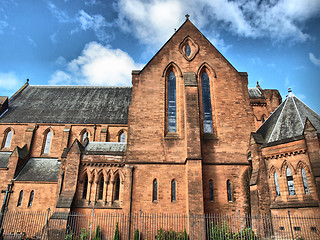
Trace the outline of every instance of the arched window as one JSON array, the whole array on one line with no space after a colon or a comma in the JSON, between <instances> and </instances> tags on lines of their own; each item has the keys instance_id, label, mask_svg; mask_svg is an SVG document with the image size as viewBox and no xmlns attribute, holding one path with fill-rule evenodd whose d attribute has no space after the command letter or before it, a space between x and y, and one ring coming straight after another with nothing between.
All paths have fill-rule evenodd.
<instances>
[{"instance_id":1,"label":"arched window","mask_svg":"<svg viewBox=\"0 0 320 240\"><path fill-rule=\"evenodd\" d=\"M176 78L174 73L172 70L169 72L168 79L168 90L167 88L168 94L168 103L167 116L168 124L167 129L168 127L168 132L175 132L177 131L176 116Z\"/></svg>"},{"instance_id":2,"label":"arched window","mask_svg":"<svg viewBox=\"0 0 320 240\"><path fill-rule=\"evenodd\" d=\"M126 136L125 132L122 132L119 137L119 142L126 142Z\"/></svg>"},{"instance_id":3,"label":"arched window","mask_svg":"<svg viewBox=\"0 0 320 240\"><path fill-rule=\"evenodd\" d=\"M89 137L88 132L85 130L82 134L82 136L81 143L84 144L86 139Z\"/></svg>"},{"instance_id":4,"label":"arched window","mask_svg":"<svg viewBox=\"0 0 320 240\"><path fill-rule=\"evenodd\" d=\"M29 202L28 203L28 207L31 207L33 203L34 196L34 192L33 189L30 193Z\"/></svg>"},{"instance_id":5,"label":"arched window","mask_svg":"<svg viewBox=\"0 0 320 240\"><path fill-rule=\"evenodd\" d=\"M14 131L10 130L6 132L5 136L3 142L4 140L3 148L10 148L12 138L13 132Z\"/></svg>"},{"instance_id":6,"label":"arched window","mask_svg":"<svg viewBox=\"0 0 320 240\"><path fill-rule=\"evenodd\" d=\"M171 202L176 201L176 182L174 178L171 183Z\"/></svg>"},{"instance_id":7,"label":"arched window","mask_svg":"<svg viewBox=\"0 0 320 240\"><path fill-rule=\"evenodd\" d=\"M280 189L279 185L278 176L276 172L274 172L274 178L275 184L276 196L280 196Z\"/></svg>"},{"instance_id":8,"label":"arched window","mask_svg":"<svg viewBox=\"0 0 320 240\"><path fill-rule=\"evenodd\" d=\"M310 194L310 191L308 185L307 177L306 172L304 168L302 168L301 171L302 178L305 192L305 194Z\"/></svg>"},{"instance_id":9,"label":"arched window","mask_svg":"<svg viewBox=\"0 0 320 240\"><path fill-rule=\"evenodd\" d=\"M294 184L293 177L291 170L289 167L287 167L286 172L287 182L289 193L289 195L296 195Z\"/></svg>"},{"instance_id":10,"label":"arched window","mask_svg":"<svg viewBox=\"0 0 320 240\"><path fill-rule=\"evenodd\" d=\"M202 97L203 113L203 125L204 133L213 133L212 113L211 101L210 90L210 86L209 77L206 71L204 71L201 76Z\"/></svg>"},{"instance_id":11,"label":"arched window","mask_svg":"<svg viewBox=\"0 0 320 240\"><path fill-rule=\"evenodd\" d=\"M59 195L60 195L63 189L64 177L64 173L65 175L64 171L61 175L61 182Z\"/></svg>"},{"instance_id":12,"label":"arched window","mask_svg":"<svg viewBox=\"0 0 320 240\"><path fill-rule=\"evenodd\" d=\"M88 185L88 177L86 173L85 177L83 187L82 199L86 199L87 195Z\"/></svg>"},{"instance_id":13,"label":"arched window","mask_svg":"<svg viewBox=\"0 0 320 240\"><path fill-rule=\"evenodd\" d=\"M17 206L21 206L23 197L23 190L21 190L19 194L19 196Z\"/></svg>"},{"instance_id":14,"label":"arched window","mask_svg":"<svg viewBox=\"0 0 320 240\"><path fill-rule=\"evenodd\" d=\"M191 48L189 44L188 43L185 47L185 52L188 57L190 56L191 52Z\"/></svg>"},{"instance_id":15,"label":"arched window","mask_svg":"<svg viewBox=\"0 0 320 240\"><path fill-rule=\"evenodd\" d=\"M118 175L115 182L115 191L114 200L119 200L120 194L120 179L119 175Z\"/></svg>"},{"instance_id":16,"label":"arched window","mask_svg":"<svg viewBox=\"0 0 320 240\"><path fill-rule=\"evenodd\" d=\"M157 199L157 188L158 188L157 184L157 180L155 178L153 181L153 201L157 201L158 197Z\"/></svg>"},{"instance_id":17,"label":"arched window","mask_svg":"<svg viewBox=\"0 0 320 240\"><path fill-rule=\"evenodd\" d=\"M51 143L52 137L52 132L49 130L46 135L45 138L45 142L43 152L44 154L48 154L50 150Z\"/></svg>"},{"instance_id":18,"label":"arched window","mask_svg":"<svg viewBox=\"0 0 320 240\"><path fill-rule=\"evenodd\" d=\"M232 193L231 184L230 180L227 180L227 198L229 202L232 202Z\"/></svg>"},{"instance_id":19,"label":"arched window","mask_svg":"<svg viewBox=\"0 0 320 240\"><path fill-rule=\"evenodd\" d=\"M214 200L213 191L213 181L211 180L209 180L209 191L210 201L212 202Z\"/></svg>"},{"instance_id":20,"label":"arched window","mask_svg":"<svg viewBox=\"0 0 320 240\"><path fill-rule=\"evenodd\" d=\"M103 193L104 183L104 178L105 177L101 176L99 184L99 187L98 198L100 201L103 197Z\"/></svg>"}]
</instances>

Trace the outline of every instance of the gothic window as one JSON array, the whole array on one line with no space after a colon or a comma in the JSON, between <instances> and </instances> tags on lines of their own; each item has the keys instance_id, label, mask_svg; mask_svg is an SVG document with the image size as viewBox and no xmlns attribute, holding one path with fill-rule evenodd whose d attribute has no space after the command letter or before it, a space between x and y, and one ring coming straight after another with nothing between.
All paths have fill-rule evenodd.
<instances>
[{"instance_id":1,"label":"gothic window","mask_svg":"<svg viewBox=\"0 0 320 240\"><path fill-rule=\"evenodd\" d=\"M89 136L87 131L84 131L82 135L81 142L83 145L85 142L85 141Z\"/></svg>"},{"instance_id":2,"label":"gothic window","mask_svg":"<svg viewBox=\"0 0 320 240\"><path fill-rule=\"evenodd\" d=\"M171 202L176 201L176 182L174 178L171 183Z\"/></svg>"},{"instance_id":3,"label":"gothic window","mask_svg":"<svg viewBox=\"0 0 320 240\"><path fill-rule=\"evenodd\" d=\"M157 186L157 181L158 180L154 179L153 184L153 201L157 201L158 199L157 194L158 184Z\"/></svg>"},{"instance_id":4,"label":"gothic window","mask_svg":"<svg viewBox=\"0 0 320 240\"><path fill-rule=\"evenodd\" d=\"M3 148L10 148L12 138L13 132L12 130L8 130L5 134Z\"/></svg>"},{"instance_id":5,"label":"gothic window","mask_svg":"<svg viewBox=\"0 0 320 240\"><path fill-rule=\"evenodd\" d=\"M61 193L63 188L64 178L64 173L65 175L64 171L61 175L61 182L59 196Z\"/></svg>"},{"instance_id":6,"label":"gothic window","mask_svg":"<svg viewBox=\"0 0 320 240\"><path fill-rule=\"evenodd\" d=\"M229 202L232 202L232 193L231 184L230 180L227 180L227 198Z\"/></svg>"},{"instance_id":7,"label":"gothic window","mask_svg":"<svg viewBox=\"0 0 320 240\"><path fill-rule=\"evenodd\" d=\"M28 207L31 207L33 203L34 196L34 192L33 189L30 193L29 202L28 203Z\"/></svg>"},{"instance_id":8,"label":"gothic window","mask_svg":"<svg viewBox=\"0 0 320 240\"><path fill-rule=\"evenodd\" d=\"M99 187L98 198L100 201L103 197L103 193L104 183L104 178L105 177L101 176L99 184Z\"/></svg>"},{"instance_id":9,"label":"gothic window","mask_svg":"<svg viewBox=\"0 0 320 240\"><path fill-rule=\"evenodd\" d=\"M304 168L302 168L301 171L303 183L304 188L305 192L305 194L310 194L310 191L308 185L307 177L306 172Z\"/></svg>"},{"instance_id":10,"label":"gothic window","mask_svg":"<svg viewBox=\"0 0 320 240\"><path fill-rule=\"evenodd\" d=\"M211 180L209 180L209 191L210 201L212 202L214 200L213 191L213 181Z\"/></svg>"},{"instance_id":11,"label":"gothic window","mask_svg":"<svg viewBox=\"0 0 320 240\"><path fill-rule=\"evenodd\" d=\"M115 193L114 200L119 200L120 194L120 180L119 175L118 175L115 182Z\"/></svg>"},{"instance_id":12,"label":"gothic window","mask_svg":"<svg viewBox=\"0 0 320 240\"><path fill-rule=\"evenodd\" d=\"M202 95L203 115L203 125L204 133L213 133L212 114L211 100L210 91L210 86L209 77L206 71L204 71L201 76Z\"/></svg>"},{"instance_id":13,"label":"gothic window","mask_svg":"<svg viewBox=\"0 0 320 240\"><path fill-rule=\"evenodd\" d=\"M88 177L86 173L83 185L83 188L82 199L86 199L87 195L88 185Z\"/></svg>"},{"instance_id":14,"label":"gothic window","mask_svg":"<svg viewBox=\"0 0 320 240\"><path fill-rule=\"evenodd\" d=\"M52 133L50 130L46 133L45 137L44 141L45 139L45 142L43 152L43 154L48 154L50 150L51 143L52 137Z\"/></svg>"},{"instance_id":15,"label":"gothic window","mask_svg":"<svg viewBox=\"0 0 320 240\"><path fill-rule=\"evenodd\" d=\"M286 172L287 182L289 193L289 195L296 195L294 184L293 177L291 170L289 167L287 167Z\"/></svg>"},{"instance_id":16,"label":"gothic window","mask_svg":"<svg viewBox=\"0 0 320 240\"><path fill-rule=\"evenodd\" d=\"M122 132L119 137L119 142L126 142L126 136L125 132Z\"/></svg>"},{"instance_id":17,"label":"gothic window","mask_svg":"<svg viewBox=\"0 0 320 240\"><path fill-rule=\"evenodd\" d=\"M168 132L175 132L177 131L176 116L176 78L174 73L172 70L169 72L168 79L168 109L167 114L168 128Z\"/></svg>"},{"instance_id":18,"label":"gothic window","mask_svg":"<svg viewBox=\"0 0 320 240\"><path fill-rule=\"evenodd\" d=\"M23 190L21 190L19 194L19 196L17 206L21 206L23 197Z\"/></svg>"},{"instance_id":19,"label":"gothic window","mask_svg":"<svg viewBox=\"0 0 320 240\"><path fill-rule=\"evenodd\" d=\"M275 184L276 196L280 196L280 189L279 185L278 176L276 172L274 172L274 178Z\"/></svg>"}]
</instances>

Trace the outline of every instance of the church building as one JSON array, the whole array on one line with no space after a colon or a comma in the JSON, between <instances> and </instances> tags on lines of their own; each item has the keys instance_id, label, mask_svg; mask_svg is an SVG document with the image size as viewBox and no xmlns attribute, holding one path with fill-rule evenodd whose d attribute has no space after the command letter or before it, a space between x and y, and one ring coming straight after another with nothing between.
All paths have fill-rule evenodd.
<instances>
[{"instance_id":1,"label":"church building","mask_svg":"<svg viewBox=\"0 0 320 240\"><path fill-rule=\"evenodd\" d=\"M248 88L248 74L237 70L187 18L185 22L142 69L132 71L132 87L70 86L32 86L28 81L11 97L0 97L0 190L10 190L9 194L0 193L0 201L8 210L27 211L42 211L49 208L53 211L88 213L94 208L99 213L119 212L128 213L141 211L151 213L220 213L225 214L237 212L256 214L286 214L289 209L294 214L306 214L320 216L320 116L306 105L290 91L283 101L277 89L261 89L258 83L255 88Z\"/></svg>"}]
</instances>

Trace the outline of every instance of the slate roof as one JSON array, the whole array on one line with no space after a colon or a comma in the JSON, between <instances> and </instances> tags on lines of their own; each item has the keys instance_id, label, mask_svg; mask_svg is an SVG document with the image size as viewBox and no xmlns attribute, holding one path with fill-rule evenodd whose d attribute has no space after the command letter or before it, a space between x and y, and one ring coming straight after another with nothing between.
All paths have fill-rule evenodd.
<instances>
[{"instance_id":1,"label":"slate roof","mask_svg":"<svg viewBox=\"0 0 320 240\"><path fill-rule=\"evenodd\" d=\"M22 169L15 180L20 181L32 181L51 182L57 182L58 180L58 175L60 167L60 163L58 159L52 158L30 158L28 162L26 164Z\"/></svg>"},{"instance_id":2,"label":"slate roof","mask_svg":"<svg viewBox=\"0 0 320 240\"><path fill-rule=\"evenodd\" d=\"M90 152L100 153L99 152L106 154L122 154L126 152L126 150L127 144L122 142L90 142L86 145L85 150L85 151Z\"/></svg>"},{"instance_id":3,"label":"slate roof","mask_svg":"<svg viewBox=\"0 0 320 240\"><path fill-rule=\"evenodd\" d=\"M249 87L248 89L249 93L249 97L252 99L264 98L260 90L258 89L260 88L254 87Z\"/></svg>"},{"instance_id":4,"label":"slate roof","mask_svg":"<svg viewBox=\"0 0 320 240\"><path fill-rule=\"evenodd\" d=\"M0 152L0 168L6 168L8 167L9 159L11 155L12 152Z\"/></svg>"},{"instance_id":5,"label":"slate roof","mask_svg":"<svg viewBox=\"0 0 320 240\"><path fill-rule=\"evenodd\" d=\"M300 136L303 134L304 126L307 117L316 129L319 134L320 132L320 116L293 94L290 92L285 101L281 103L278 107L273 113L256 132L264 138L264 143L269 143Z\"/></svg>"},{"instance_id":6,"label":"slate roof","mask_svg":"<svg viewBox=\"0 0 320 240\"><path fill-rule=\"evenodd\" d=\"M9 105L8 111L0 118L0 122L5 123L17 123L21 122L28 123L58 123L91 124L128 124L128 109L131 101L132 87L104 87L82 86L27 86Z\"/></svg>"}]
</instances>

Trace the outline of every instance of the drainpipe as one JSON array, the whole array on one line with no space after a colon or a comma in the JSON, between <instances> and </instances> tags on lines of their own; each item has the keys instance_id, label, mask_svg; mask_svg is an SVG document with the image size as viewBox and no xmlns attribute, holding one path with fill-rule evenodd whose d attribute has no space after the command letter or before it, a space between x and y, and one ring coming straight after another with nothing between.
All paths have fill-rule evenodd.
<instances>
[{"instance_id":1,"label":"drainpipe","mask_svg":"<svg viewBox=\"0 0 320 240\"><path fill-rule=\"evenodd\" d=\"M133 185L133 180L134 168L132 165L131 170L131 187L130 198L129 213L129 235L128 233L129 238L128 239L130 240L131 224L131 220L132 206L132 201Z\"/></svg>"}]
</instances>

